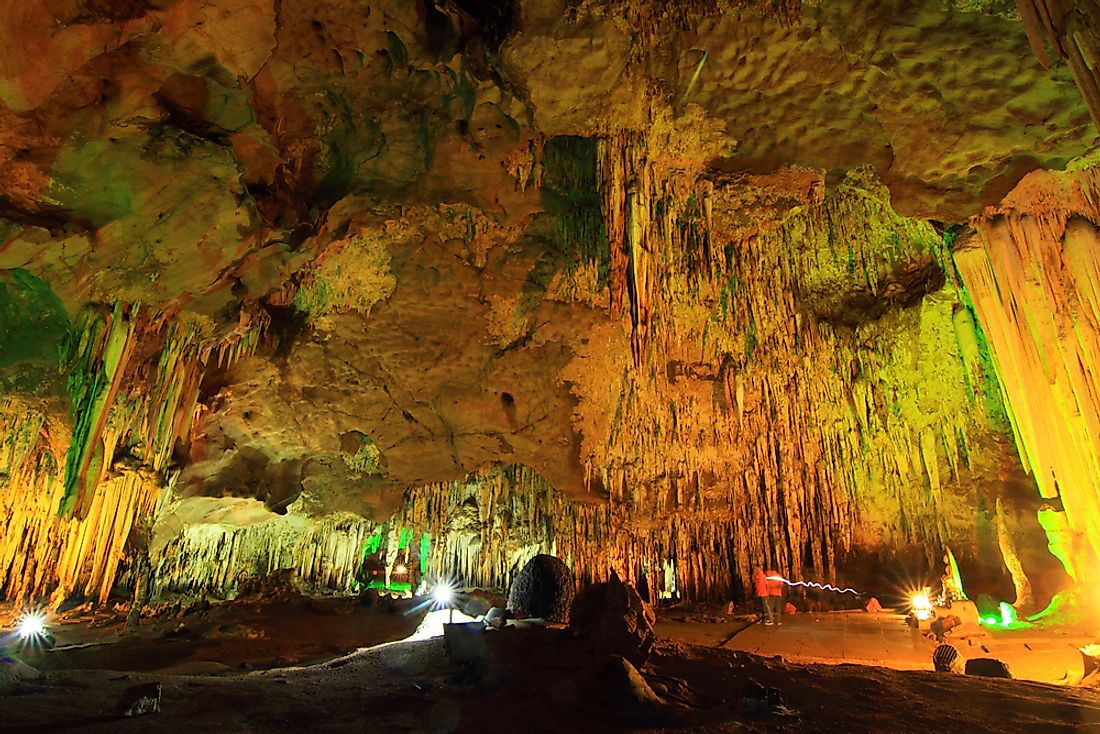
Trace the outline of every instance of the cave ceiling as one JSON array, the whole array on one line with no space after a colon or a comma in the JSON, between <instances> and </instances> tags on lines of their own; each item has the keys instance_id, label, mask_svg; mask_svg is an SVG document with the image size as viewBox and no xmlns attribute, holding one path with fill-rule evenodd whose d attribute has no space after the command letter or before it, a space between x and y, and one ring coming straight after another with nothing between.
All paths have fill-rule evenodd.
<instances>
[{"instance_id":1,"label":"cave ceiling","mask_svg":"<svg viewBox=\"0 0 1100 734\"><path fill-rule=\"evenodd\" d=\"M1023 498L1035 489L1014 455L1011 425L949 250L956 231L1039 169L1059 171L1089 155L1097 136L1072 66L1033 49L1036 27L1009 3L823 1L804 3L584 1L29 0L0 7L0 348L0 384L11 406L40 411L89 447L69 450L63 505L82 514L96 482L132 465L158 473L185 494L254 496L281 513L292 502L316 515L342 510L384 519L412 487L455 480L495 464L523 464L573 500L638 502L646 522L668 507L768 507L778 484L797 486L770 526L800 560L811 525L842 546L941 540L972 532L975 486L991 481ZM112 388L72 379L100 359ZM876 521L834 539L858 507ZM644 229L644 253L629 250Z\"/></svg>"}]
</instances>

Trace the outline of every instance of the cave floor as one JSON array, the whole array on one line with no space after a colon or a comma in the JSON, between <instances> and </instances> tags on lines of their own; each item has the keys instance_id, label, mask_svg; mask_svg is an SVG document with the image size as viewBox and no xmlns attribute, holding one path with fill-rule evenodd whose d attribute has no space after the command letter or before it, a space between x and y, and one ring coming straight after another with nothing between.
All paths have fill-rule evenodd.
<instances>
[{"instance_id":1,"label":"cave floor","mask_svg":"<svg viewBox=\"0 0 1100 734\"><path fill-rule=\"evenodd\" d=\"M861 611L785 614L782 626L772 627L759 624L677 622L666 618L659 622L657 631L662 637L703 645L721 645L727 649L765 656L782 656L784 660L802 663L848 663L886 667L901 670L932 670L931 655L937 643L925 634L906 626L904 615L891 613L869 614ZM1083 659L1077 648L1097 641L1095 637L1070 630L1043 628L1019 629L980 628L964 629L948 634L946 641L957 647L964 658L993 657L1006 662L1016 678L1048 683L1078 682L1083 674Z\"/></svg>"},{"instance_id":2,"label":"cave floor","mask_svg":"<svg viewBox=\"0 0 1100 734\"><path fill-rule=\"evenodd\" d=\"M210 732L585 732L589 731L796 732L1065 732L1100 731L1100 694L1088 689L851 665L803 665L719 648L660 641L641 673L664 703L648 712L611 705L601 682L582 672L594 657L560 629L526 629L488 634L491 661L479 669L461 668L446 660L441 639L387 643L318 665L218 675L194 675L96 670L52 672L0 700L0 730L7 732L157 732L163 734ZM113 713L125 688L153 681L162 684L161 713L121 720ZM745 709L741 692L748 679L779 690L784 706L758 714Z\"/></svg>"},{"instance_id":3,"label":"cave floor","mask_svg":"<svg viewBox=\"0 0 1100 734\"><path fill-rule=\"evenodd\" d=\"M611 706L592 678L580 683L594 655L562 630L539 628L490 633L491 663L473 670L447 661L440 639L375 643L408 637L421 617L402 613L401 605L367 607L350 599L256 598L145 618L137 634L123 635L124 610L75 610L57 618L55 651L23 652L21 657L45 673L0 698L0 732L292 732L398 731L557 732L676 729L695 732L816 731L873 732L1100 731L1100 694L1089 688L931 673L930 657L934 642L908 629L900 615L853 612L804 613L785 617L781 628L752 624L753 617L662 612L656 629L661 640L641 674L665 704L647 714ZM967 657L992 656L1005 660L1020 678L1058 680L1081 665L1075 646L1089 640L1051 631L983 631L953 640ZM122 720L115 713L124 689L153 680L163 685L162 713ZM784 707L765 713L748 713L742 705L742 689L748 678L779 690ZM0 608L0 622L14 612Z\"/></svg>"},{"instance_id":4,"label":"cave floor","mask_svg":"<svg viewBox=\"0 0 1100 734\"><path fill-rule=\"evenodd\" d=\"M20 647L17 657L40 671L84 669L163 672L181 674L211 674L312 664L332 660L351 651L407 637L415 631L424 613L404 614L405 601L367 607L354 598L311 598L293 593L208 604L190 603L175 611L167 604L143 620L135 632L126 633L126 607L82 608L50 616L50 629L55 639L54 648ZM20 610L11 605L0 605L0 629L11 628Z\"/></svg>"}]
</instances>

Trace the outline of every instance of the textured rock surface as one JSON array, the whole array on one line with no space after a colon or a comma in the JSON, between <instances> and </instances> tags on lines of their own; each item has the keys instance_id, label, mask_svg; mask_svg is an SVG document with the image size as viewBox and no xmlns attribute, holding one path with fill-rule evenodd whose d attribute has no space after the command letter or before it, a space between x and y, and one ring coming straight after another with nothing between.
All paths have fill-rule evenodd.
<instances>
[{"instance_id":1,"label":"textured rock surface","mask_svg":"<svg viewBox=\"0 0 1100 734\"><path fill-rule=\"evenodd\" d=\"M557 622L569 622L576 586L572 573L563 561L552 556L541 554L533 557L514 577L508 596L508 609L524 617L539 618Z\"/></svg>"},{"instance_id":2,"label":"textured rock surface","mask_svg":"<svg viewBox=\"0 0 1100 734\"><path fill-rule=\"evenodd\" d=\"M1032 170L1062 168L1095 145L1087 56L1065 39L1092 39L1081 11L1050 27L975 3L535 2L477 3L215 0L117 3L31 0L0 9L0 230L0 582L5 595L107 598L118 578L150 561L156 589L230 592L242 577L293 567L307 583L347 591L364 545L391 516L435 545L424 555L433 571L506 586L513 566L556 547L582 580L606 579L612 570L652 594L667 591L647 569L672 568L678 593L692 599L740 594L753 564L771 556L784 574L826 579L867 560L938 556L949 542L969 575L1004 597L1030 575L1041 598L1062 583L1046 551L1048 536L1072 575L1082 547L1097 544L1096 494L1075 474L1096 463L1087 362L1096 358L1083 341L1051 388L1073 419L1028 406L1041 398L1009 365L1067 338L1065 309L1088 310L1094 212L1091 183L1069 193L1062 177ZM1061 283L1053 250L1064 226L1074 284L1052 291L1054 321L1018 326L991 297L995 286L1038 299L1023 264L1051 263L1043 283ZM957 225L995 204L975 223L985 242L956 241ZM1021 265L978 257L1011 240ZM1028 47L1045 32L1069 69ZM1061 211L1032 232L1016 213ZM1074 451L1051 448L1039 412ZM1066 505L1038 513L1041 496Z\"/></svg>"},{"instance_id":3,"label":"textured rock surface","mask_svg":"<svg viewBox=\"0 0 1100 734\"><path fill-rule=\"evenodd\" d=\"M1022 458L1033 474L1046 504L1041 515L1053 549L1072 576L1092 580L1100 553L1100 492L1093 478L1100 472L1100 409L1097 367L1100 362L1100 232L1094 223L1100 220L1096 205L1099 180L1094 170L1060 174L1038 173L1028 176L997 209L990 210L976 222L976 236L962 243L956 260L989 338L1011 409L1010 415Z\"/></svg>"},{"instance_id":4,"label":"textured rock surface","mask_svg":"<svg viewBox=\"0 0 1100 734\"><path fill-rule=\"evenodd\" d=\"M656 639L652 628L656 619L651 607L643 601L634 587L624 584L613 571L607 581L585 587L578 595L572 611L570 627L573 632L586 641L597 654L620 656L639 666L644 664Z\"/></svg>"},{"instance_id":5,"label":"textured rock surface","mask_svg":"<svg viewBox=\"0 0 1100 734\"><path fill-rule=\"evenodd\" d=\"M578 697L589 705L603 706L628 712L632 715L642 715L663 703L639 672L629 661L619 656L610 656L589 666L578 673L576 679Z\"/></svg>"}]
</instances>

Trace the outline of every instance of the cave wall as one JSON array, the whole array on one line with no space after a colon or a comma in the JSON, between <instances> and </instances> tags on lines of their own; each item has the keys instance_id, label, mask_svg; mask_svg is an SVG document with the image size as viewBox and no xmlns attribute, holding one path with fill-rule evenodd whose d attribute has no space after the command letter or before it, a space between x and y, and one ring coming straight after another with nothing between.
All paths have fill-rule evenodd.
<instances>
[{"instance_id":1,"label":"cave wall","mask_svg":"<svg viewBox=\"0 0 1100 734\"><path fill-rule=\"evenodd\" d=\"M1027 349L1049 350L1051 337L1012 336L982 282L1011 282L1012 265L984 276L951 227L991 205L1032 212L1005 196L1029 170L1062 167L1095 146L1083 71L1031 51L1037 33L1066 34L989 4L677 2L359 3L220 0L113 3L32 1L0 9L0 41L13 52L0 61L0 316L0 586L7 597L106 598L122 570L156 548L159 589L225 591L245 575L288 564L315 585L344 590L360 537L426 492L456 497L473 483L501 496L532 494L556 523L521 547L559 548L587 579L616 569L627 579L674 558L685 594L699 599L739 592L753 564L768 559L789 574L834 579L868 560L937 555L949 543L969 572L997 587L1007 580L998 545L998 501L1030 567L1044 569L1036 496L1053 497L1048 458L1020 416L1041 412L1002 367ZM440 540L443 558L490 584L507 576L515 547ZM215 501L257 509L246 523L179 511ZM1076 533L1087 527L1096 498L1072 489L1066 515ZM977 227L990 244L1018 237L1000 233L996 208ZM416 521L447 539L439 504ZM1062 184L1045 182L1036 196L1057 196ZM526 466L518 481L492 467ZM331 549L309 555L329 532Z\"/></svg>"},{"instance_id":2,"label":"cave wall","mask_svg":"<svg viewBox=\"0 0 1100 734\"><path fill-rule=\"evenodd\" d=\"M954 269L948 235L891 211L886 191L869 170L855 171L828 193L822 175L804 168L736 182L660 174L661 158L618 150L649 170L650 194L615 189L626 176L599 162L616 142L577 146L568 165L589 166L598 217L543 214L523 234L493 226L483 211L414 208L376 212L373 225L332 243L285 305L298 326L277 336L274 321L229 332L121 330L145 355L123 365L109 348L122 308L83 321L84 345L104 345L93 370L79 349L68 365L75 415L84 417L85 433L45 464L14 453L8 463L78 508L67 522L50 503L26 507L27 498L8 492L12 518L64 529L90 515L116 557L142 550L126 547L130 526L153 526L143 544L155 546L156 590L227 593L244 577L293 566L308 585L347 591L364 535L392 516L441 540L431 567L468 573L470 583L505 583L520 547L558 551L584 579L603 579L611 569L640 583L645 570L673 563L682 593L690 598L724 597L742 588L756 559L767 559L794 576L836 580L850 558L921 553L931 560L949 543L969 571L1003 576L993 520L998 497L1007 501L1022 546L1045 545L1033 508L1006 489L1005 475L1021 474L988 348ZM421 510L429 495L501 462L524 465L522 479L508 482L491 473L473 484L539 507L555 528L527 530L525 543L451 538L446 519L458 500ZM83 564L58 575L9 572L12 595L108 591L118 565ZM108 466L158 466L174 463L170 496L146 482L140 504L99 503ZM198 519L178 524L164 497L185 501L254 502L261 520ZM51 535L34 542L20 524L4 534L9 558L34 560L51 552ZM601 247L569 248L578 229L593 228ZM350 274L334 265L350 250L358 266ZM82 463L90 445L90 474L65 470ZM464 314L464 329L444 328L454 313ZM496 514L491 503L478 503L485 524ZM41 431L33 437L42 447L57 434ZM631 223L615 241L614 218ZM361 518L337 533L338 518ZM89 559L104 551L77 543Z\"/></svg>"}]
</instances>

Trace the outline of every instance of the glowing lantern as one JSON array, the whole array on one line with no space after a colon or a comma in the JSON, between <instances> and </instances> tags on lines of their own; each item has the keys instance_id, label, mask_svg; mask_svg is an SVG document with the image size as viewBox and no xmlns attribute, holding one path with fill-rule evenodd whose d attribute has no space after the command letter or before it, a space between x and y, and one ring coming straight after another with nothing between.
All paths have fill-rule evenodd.
<instances>
[{"instance_id":1,"label":"glowing lantern","mask_svg":"<svg viewBox=\"0 0 1100 734\"><path fill-rule=\"evenodd\" d=\"M912 612L917 619L923 621L929 619L932 613L932 606L927 592L920 592L912 595L910 600Z\"/></svg>"}]
</instances>

